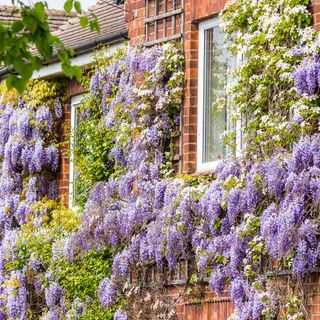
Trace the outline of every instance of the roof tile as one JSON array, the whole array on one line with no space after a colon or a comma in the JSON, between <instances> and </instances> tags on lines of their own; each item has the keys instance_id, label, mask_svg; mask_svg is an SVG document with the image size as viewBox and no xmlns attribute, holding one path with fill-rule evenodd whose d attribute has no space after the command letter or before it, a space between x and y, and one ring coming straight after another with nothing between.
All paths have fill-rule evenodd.
<instances>
[{"instance_id":1,"label":"roof tile","mask_svg":"<svg viewBox=\"0 0 320 320\"><path fill-rule=\"evenodd\" d=\"M72 19L76 15L75 13L67 14L65 11L61 10L57 10L49 9L51 10L47 10L49 27L51 31L52 32L58 29L61 25L65 24L68 20ZM0 6L0 22L6 23L10 23L12 22L20 19L20 17L17 13L13 14L13 10L17 9L16 8L12 6Z\"/></svg>"},{"instance_id":2,"label":"roof tile","mask_svg":"<svg viewBox=\"0 0 320 320\"><path fill-rule=\"evenodd\" d=\"M123 31L126 31L126 26L124 16L124 5L114 5L111 0L99 0L96 5L93 6L88 9L88 14L95 13L98 19L100 27L100 34L95 31L91 32L89 27L83 28L80 25L78 17L69 19L68 22L60 26L53 34L59 37L66 47L74 47L94 41L98 42L103 38L111 37Z\"/></svg>"}]
</instances>

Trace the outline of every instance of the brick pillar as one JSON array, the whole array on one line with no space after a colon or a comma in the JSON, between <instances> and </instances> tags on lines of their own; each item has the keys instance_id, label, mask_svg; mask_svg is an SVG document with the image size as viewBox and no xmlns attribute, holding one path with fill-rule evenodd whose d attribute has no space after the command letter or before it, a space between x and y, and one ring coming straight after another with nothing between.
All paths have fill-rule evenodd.
<instances>
[{"instance_id":1,"label":"brick pillar","mask_svg":"<svg viewBox=\"0 0 320 320\"><path fill-rule=\"evenodd\" d=\"M196 170L197 134L197 107L198 73L198 24L192 22L192 5L191 0L185 0L185 14L184 37L185 67L184 103L183 108L183 115L182 122L183 120L182 135L182 153L183 157L182 159L183 165L182 169L183 173L191 173Z\"/></svg>"},{"instance_id":2,"label":"brick pillar","mask_svg":"<svg viewBox=\"0 0 320 320\"><path fill-rule=\"evenodd\" d=\"M126 12L125 16L125 20L127 25L128 32L128 36L130 40L130 45L134 46L139 44L143 44L145 40L145 27L144 23L145 15L145 0L127 0L125 6Z\"/></svg>"},{"instance_id":3,"label":"brick pillar","mask_svg":"<svg viewBox=\"0 0 320 320\"><path fill-rule=\"evenodd\" d=\"M314 0L313 3L312 8L313 20L314 28L319 31L320 29L320 0Z\"/></svg>"},{"instance_id":4,"label":"brick pillar","mask_svg":"<svg viewBox=\"0 0 320 320\"><path fill-rule=\"evenodd\" d=\"M71 98L76 95L83 94L84 90L77 81L73 81L69 83L68 90L68 97L67 101L63 107L63 116L59 132L61 145L60 148L60 161L59 170L57 175L58 185L58 195L62 204L67 207L69 207L69 196L70 174L70 161L69 157L70 145L70 138L69 134L71 117Z\"/></svg>"},{"instance_id":5,"label":"brick pillar","mask_svg":"<svg viewBox=\"0 0 320 320\"><path fill-rule=\"evenodd\" d=\"M308 285L306 286L307 292L307 298L308 308L307 308L310 313L311 318L309 319L312 320L320 320L320 280L319 273L317 273L312 275L311 274ZM320 0L314 0L313 3L312 8L313 22L314 28L318 31L320 31Z\"/></svg>"},{"instance_id":6,"label":"brick pillar","mask_svg":"<svg viewBox=\"0 0 320 320\"><path fill-rule=\"evenodd\" d=\"M185 0L185 14L184 37L184 49L186 62L185 65L185 79L183 115L183 135L182 140L183 152L183 173L192 173L196 171L197 153L197 115L198 83L198 21L214 16L223 10L226 0Z\"/></svg>"}]
</instances>

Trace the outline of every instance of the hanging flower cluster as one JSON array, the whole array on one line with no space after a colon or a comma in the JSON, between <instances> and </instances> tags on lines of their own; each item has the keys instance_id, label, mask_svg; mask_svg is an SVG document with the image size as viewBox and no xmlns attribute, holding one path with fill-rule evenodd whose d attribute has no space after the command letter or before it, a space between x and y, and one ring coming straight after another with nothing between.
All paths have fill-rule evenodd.
<instances>
[{"instance_id":1,"label":"hanging flower cluster","mask_svg":"<svg viewBox=\"0 0 320 320\"><path fill-rule=\"evenodd\" d=\"M129 50L113 59L106 67L93 75L90 85L91 95L95 97L100 97L102 106L101 119L103 126L115 132L109 158L118 169L117 173L106 182L99 182L92 188L80 228L71 238L66 249L72 261L79 249L83 253L95 249L101 250L107 245L106 238L108 230L114 230L111 241L114 247L123 245L123 235L127 235L128 241L138 225L147 224L156 217L158 211L153 211L152 203L146 198L145 194L152 196L155 183L172 172L171 162L172 156L172 140L179 122L183 80L184 76L182 69L183 58L177 49L172 45L142 50L138 48ZM159 187L159 210L161 205L165 184ZM125 265L118 270L123 276L127 275L129 269ZM84 122L91 116L89 111L81 116ZM115 260L121 264L125 257L116 256ZM100 286L100 293L104 285L109 280L103 280ZM104 301L105 306L112 304ZM111 214L105 215L109 209Z\"/></svg>"},{"instance_id":2,"label":"hanging flower cluster","mask_svg":"<svg viewBox=\"0 0 320 320\"><path fill-rule=\"evenodd\" d=\"M59 156L57 140L58 121L62 115L61 103L57 98L63 95L61 88L53 82L50 86L46 81L29 84L27 93L16 101L3 104L0 109L0 128L1 132L0 157L1 162L0 183L1 204L0 227L1 232L0 259L1 298L0 303L1 319L25 319L30 316L48 320L63 319L113 319L113 312L101 308L97 299L97 288L100 281L109 274L111 255L101 244L98 251L92 246L81 255L72 254L73 245L65 247L65 243L73 244L77 236L70 237L70 232L75 231L78 225L78 218L74 212L65 209L57 204L57 184L55 180L59 163ZM118 198L140 188L140 184L167 174L171 171L172 141L179 119L179 109L181 101L183 74L181 70L183 59L180 53L172 45L145 50L140 49L116 53L115 58L107 59L106 68L95 75L91 81L92 99L100 99L102 107L101 124L110 131L108 146L110 163L114 172L114 178L101 184ZM89 111L82 114L83 123L92 117ZM119 319L125 319L126 315L119 310L114 316ZM136 187L132 185L138 175L144 178L139 180ZM74 234L81 234L81 230Z\"/></svg>"},{"instance_id":3,"label":"hanging flower cluster","mask_svg":"<svg viewBox=\"0 0 320 320\"><path fill-rule=\"evenodd\" d=\"M320 135L300 138L302 133L312 133L317 119L316 98L309 96L318 93L311 70L303 71L306 64L299 65L304 56L294 53L303 45L311 47L315 36L309 27L311 20L307 0L255 1L230 1L223 18L226 32L232 36L235 44L234 52L240 50L247 58L237 70L233 85L229 90L236 108L235 121L241 114L250 115L245 132L249 145L242 160L225 162L217 171L215 179L197 181L174 177L172 167L174 139L179 121L183 83L183 57L174 45L157 46L150 49L133 48L117 52L112 58L104 59L91 79L88 98L100 107L94 110L89 103L82 108L81 120L89 136L78 135L93 150L94 142L89 139L96 130L107 133L99 151L107 163L108 174L92 187L79 226L74 214L56 209L55 204L43 205L39 200L56 198L53 176L57 169L58 160L53 133L56 121L62 114L57 101L47 106L20 101L16 104L5 104L0 111L0 158L2 163L0 181L1 206L0 229L2 233L0 250L1 318L25 319L32 308L28 298L31 290L39 299L34 304L46 309L31 313L48 320L99 318L99 308L95 303L95 293L99 296L102 305L110 310L117 307L120 299L136 293L127 282L129 275L151 265L173 271L181 258L192 263L195 279L209 278L209 287L220 295L227 289L235 306L234 318L242 320L274 319L283 308L287 318L303 316L296 298L280 296L276 290L277 280L270 275L270 260L277 264L277 268L290 270L297 284L318 266L319 253L317 213L320 199ZM115 319L124 320L130 318L130 310L123 304L114 315ZM99 281L98 291L84 296L83 285L78 283L79 274L88 291L92 289L91 283ZM110 278L107 274L109 259L107 248L113 248L114 256ZM174 318L174 311L168 310L158 316L164 319ZM87 163L94 162L96 157L89 157ZM90 122L95 117L97 128ZM306 58L316 63L318 58ZM104 319L112 316L102 313ZM90 278L93 269L95 276Z\"/></svg>"},{"instance_id":4,"label":"hanging flower cluster","mask_svg":"<svg viewBox=\"0 0 320 320\"><path fill-rule=\"evenodd\" d=\"M305 95L309 96L317 94L319 89L320 79L320 66L319 57L309 57L305 59L299 67L295 69L294 76L295 86L300 96Z\"/></svg>"},{"instance_id":5,"label":"hanging flower cluster","mask_svg":"<svg viewBox=\"0 0 320 320\"><path fill-rule=\"evenodd\" d=\"M269 258L277 262L280 268L291 269L293 278L300 281L308 271L315 271L319 255L318 235L319 231L316 214L320 198L320 137L304 138L294 145L292 153L278 153L272 157L257 162L245 161L241 163L234 161L227 162L221 166L214 181L192 185L182 179L168 177L168 172L163 170L165 159L164 155L168 132L173 132L177 107L173 108L181 91L182 73L178 70L182 60L173 47L167 46L139 52L139 48L119 57L103 71L95 74L91 81L92 94L101 98L104 125L115 129L114 146L110 154L116 165L122 167L120 174L106 182L99 182L92 188L79 229L72 235L64 251L72 262L79 253L85 254L91 250L102 250L106 247L112 247L117 254L114 258L111 277L100 282L99 295L103 306L110 308L128 292L126 282L131 272L138 272L140 267L154 264L160 268L165 266L174 271L179 259L185 259L195 263L197 277L209 276L209 286L220 295L227 288L236 309L234 317L238 319L272 319L278 314L282 301L275 292L273 282L267 275ZM117 311L117 317L124 318L123 311ZM143 82L139 73L144 75ZM133 69L126 68L129 64Z\"/></svg>"},{"instance_id":6,"label":"hanging flower cluster","mask_svg":"<svg viewBox=\"0 0 320 320\"><path fill-rule=\"evenodd\" d=\"M302 279L308 271L315 271L319 255L319 247L317 239L319 228L316 218L320 199L320 138L317 136L312 139L303 139L296 144L291 155L280 155L245 168L236 162L225 164L220 168L217 179L210 184L192 187L180 179L169 180L153 179L137 185L137 189L133 192L132 183L126 189L127 194L119 194L118 185L99 184L93 189L82 226L72 240L83 250L109 245L122 250L114 259L111 279L106 279L101 282L99 292L103 305L110 307L116 302L131 271L136 270L136 266L156 263L158 267L166 265L173 271L179 259L195 259L199 275L210 270L210 287L221 295L226 285L236 308L236 315L241 319L258 319L266 314L270 320L278 313L279 302L272 292L270 280L262 272L267 270L267 258L271 258L280 263L280 267L291 268L285 261L292 259L292 270L294 279Z\"/></svg>"},{"instance_id":7,"label":"hanging flower cluster","mask_svg":"<svg viewBox=\"0 0 320 320\"><path fill-rule=\"evenodd\" d=\"M28 265L17 267L18 261L18 252L17 245L19 241L21 227L32 221L31 216L34 212L33 206L44 198L49 199L57 199L57 184L55 178L59 163L59 151L56 145L55 133L57 129L56 124L62 114L61 102L57 99L61 93L61 86L53 86L51 88L51 95L46 104L39 105L30 103L30 92L25 96L19 98L14 102L2 102L0 106L0 161L1 165L0 174L0 237L1 241L0 250L1 254L0 261L1 296L0 303L0 319L26 319L29 311L28 284L27 277L28 269L35 267ZM37 218L34 222L40 225L45 218L46 212L45 210L38 213ZM41 81L29 86L29 90L38 86L41 95Z\"/></svg>"},{"instance_id":8,"label":"hanging flower cluster","mask_svg":"<svg viewBox=\"0 0 320 320\"><path fill-rule=\"evenodd\" d=\"M34 318L50 320L90 318L101 319L112 319L112 312L101 308L97 298L97 288L101 279L109 274L109 256L105 253L95 253L89 254L75 266L61 256L61 249L73 230L78 226L79 220L76 214L57 203L57 178L59 162L58 137L59 122L63 114L62 105L67 87L63 81L33 81L27 84L27 90L23 96L4 91L1 95L2 101L0 108L0 160L1 164L0 177L0 233L0 281L1 285L0 312L0 319L12 320ZM87 290L79 289L83 284ZM96 274L93 280L91 274Z\"/></svg>"},{"instance_id":9,"label":"hanging flower cluster","mask_svg":"<svg viewBox=\"0 0 320 320\"><path fill-rule=\"evenodd\" d=\"M121 168L120 173L107 182L98 182L91 190L80 228L70 238L65 250L71 261L79 254L112 246L117 253L113 261L112 276L100 282L99 295L103 306L110 308L128 292L126 282L130 273L138 272L141 266L155 265L173 270L181 258L195 263L197 277L209 276L209 286L219 294L227 289L236 308L234 319L274 319L283 308L287 316L298 315L303 320L300 308L289 308L295 302L289 297L280 297L275 289L276 281L269 277L269 260L277 262L277 267L291 270L293 279L301 281L307 273L315 271L319 256L317 210L319 206L320 151L320 139L317 134L311 138L300 138L303 121L317 118L316 106L312 105L312 115L297 121L291 114L304 103L299 97L303 89L311 87L311 73L294 84L300 70L298 66L302 58L294 52L301 41L311 43L316 36L309 27L311 20L306 1L283 0L278 2L241 0L229 3L223 18L226 31L231 34L236 45L233 50L243 50L247 58L236 71L237 75L229 92L234 98L237 114L251 114L246 132L250 144L242 163L231 161L222 165L215 180L210 183L190 184L183 179L169 178L164 155L168 133L173 131L176 113L170 113L171 107L181 90L176 81L182 75L174 64L180 61L173 49L156 47L137 56L136 49L121 57L93 76L91 82L91 92L102 101L104 126L116 129L111 156L115 164ZM138 86L142 73L144 77L144 86ZM117 312L117 317L126 317L121 310ZM288 152L284 150L293 144L293 150Z\"/></svg>"}]
</instances>

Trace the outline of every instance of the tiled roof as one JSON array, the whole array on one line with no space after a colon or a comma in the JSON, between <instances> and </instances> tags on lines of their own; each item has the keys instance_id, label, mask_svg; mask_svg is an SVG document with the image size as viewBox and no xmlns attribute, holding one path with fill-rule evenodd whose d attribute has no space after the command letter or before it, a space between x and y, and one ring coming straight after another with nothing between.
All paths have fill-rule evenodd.
<instances>
[{"instance_id":1,"label":"tiled roof","mask_svg":"<svg viewBox=\"0 0 320 320\"><path fill-rule=\"evenodd\" d=\"M60 13L61 17L57 13L56 17L52 15L49 18L54 35L58 36L67 48L73 48L79 51L75 53L85 52L94 49L99 44L105 44L110 43L113 37L116 39L126 36L127 30L124 15L124 5L116 5L112 3L112 0L98 0L97 4L88 9L88 13L94 13L98 19L100 27L100 34L95 31L91 32L89 27L85 28L82 28L79 22L79 17L67 17L63 11L53 10L49 10L49 12ZM4 6L0 6L0 21L12 21L16 18L8 15L8 9L13 7L7 7L3 10ZM54 19L59 20L59 16L61 22L64 18L64 23L62 23L57 27L53 27L58 24L53 23ZM0 76L3 77L7 74L6 68L0 68ZM52 58L54 59L46 64L49 64L55 61L56 58ZM33 54L38 54L35 50ZM10 16L12 20L8 20Z\"/></svg>"},{"instance_id":2,"label":"tiled roof","mask_svg":"<svg viewBox=\"0 0 320 320\"><path fill-rule=\"evenodd\" d=\"M65 11L61 10L55 10L49 9L51 10L47 10L49 27L52 32L58 29L61 25L65 24L68 20L76 16L72 12L69 16ZM10 23L19 19L20 19L19 15L17 14L12 14L14 7L10 6L0 6L0 22Z\"/></svg>"},{"instance_id":3,"label":"tiled roof","mask_svg":"<svg viewBox=\"0 0 320 320\"><path fill-rule=\"evenodd\" d=\"M97 44L103 39L118 35L122 32L126 33L126 26L124 18L124 5L114 5L111 0L99 0L96 5L93 6L88 9L89 14L91 13L95 13L98 19L100 27L100 34L95 31L91 32L89 27L83 28L80 26L78 17L72 18L66 23L58 28L53 34L60 38L66 47L71 48L69 47L75 48L77 46L95 42Z\"/></svg>"}]
</instances>

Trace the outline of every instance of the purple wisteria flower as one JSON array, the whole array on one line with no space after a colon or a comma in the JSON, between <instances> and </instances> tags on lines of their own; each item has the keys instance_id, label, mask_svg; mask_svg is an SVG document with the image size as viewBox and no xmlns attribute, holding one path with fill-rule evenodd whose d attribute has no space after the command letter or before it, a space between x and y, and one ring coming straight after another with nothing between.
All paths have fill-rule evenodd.
<instances>
[{"instance_id":1,"label":"purple wisteria flower","mask_svg":"<svg viewBox=\"0 0 320 320\"><path fill-rule=\"evenodd\" d=\"M63 115L63 111L61 101L59 99L55 99L53 105L56 118L58 119L62 118Z\"/></svg>"},{"instance_id":2,"label":"purple wisteria flower","mask_svg":"<svg viewBox=\"0 0 320 320\"><path fill-rule=\"evenodd\" d=\"M303 60L300 66L297 67L294 72L294 81L297 91L300 96L305 95L313 95L317 93L319 89L320 83L320 62L318 57L308 57Z\"/></svg>"},{"instance_id":3,"label":"purple wisteria flower","mask_svg":"<svg viewBox=\"0 0 320 320\"><path fill-rule=\"evenodd\" d=\"M50 110L47 106L41 106L36 112L36 120L43 126L44 126L47 131L51 131L53 127L53 119L52 114Z\"/></svg>"},{"instance_id":4,"label":"purple wisteria flower","mask_svg":"<svg viewBox=\"0 0 320 320\"><path fill-rule=\"evenodd\" d=\"M124 313L123 312L121 309L119 309L115 312L114 316L114 320L127 320L128 318L126 314Z\"/></svg>"},{"instance_id":5,"label":"purple wisteria flower","mask_svg":"<svg viewBox=\"0 0 320 320\"><path fill-rule=\"evenodd\" d=\"M45 297L46 303L49 308L53 308L59 304L62 294L62 290L58 283L54 283L53 281L45 290Z\"/></svg>"},{"instance_id":6,"label":"purple wisteria flower","mask_svg":"<svg viewBox=\"0 0 320 320\"><path fill-rule=\"evenodd\" d=\"M227 289L236 308L235 314L241 319L260 319L266 311L276 315L277 301L268 288L268 280L259 277L261 257L293 262L292 272L295 278L300 279L317 268L319 255L319 225L313 214L319 208L320 194L320 136L306 137L294 144L291 152L255 162L226 161L220 166L214 179L198 183L188 183L185 178L170 177L171 170L168 152L180 112L177 103L177 93L182 87L182 79L174 88L170 80L180 68L178 50L155 47L145 50L134 48L118 59L110 60L107 67L94 74L91 80L90 91L102 108L101 125L116 132L109 158L117 170L109 180L96 182L91 190L79 228L61 242L52 241L53 261L66 258L73 264L76 258L94 250L102 251L107 247L115 251L110 279L104 278L99 285L98 294L103 307L110 308L117 304L120 294L125 293L124 284L135 267L154 264L173 271L182 259L196 261L197 277L209 276L209 287L221 295ZM28 220L31 213L37 215L34 226L41 229L42 220L50 212L46 208L35 213L32 206L44 200L57 198L57 183L54 177L59 167L59 149L47 138L54 127L54 121L62 116L61 102L55 101L54 106L31 107L20 101L16 107L11 105L0 106L0 154L3 158L0 179L0 229L2 233L0 248L0 274L8 278L6 265L17 260L17 245L21 228ZM44 296L48 311L43 319L64 319L68 315L85 315L85 301L75 299L68 304L67 298L54 273L43 271L39 258L32 256L27 267L50 284L44 289L44 283L33 282L37 293ZM320 72L318 59L310 59L295 70L295 84L300 95L312 95L318 93ZM24 318L28 308L25 275L17 274L19 285L5 292L8 313L11 318ZM114 318L120 320L128 319L126 314L117 309ZM172 64L168 69L164 61L170 58Z\"/></svg>"},{"instance_id":7,"label":"purple wisteria flower","mask_svg":"<svg viewBox=\"0 0 320 320\"><path fill-rule=\"evenodd\" d=\"M107 279L105 279L100 283L98 292L101 302L101 304L105 307L109 307L113 306L116 302L117 297L117 293L119 289L117 285L114 281Z\"/></svg>"}]
</instances>

